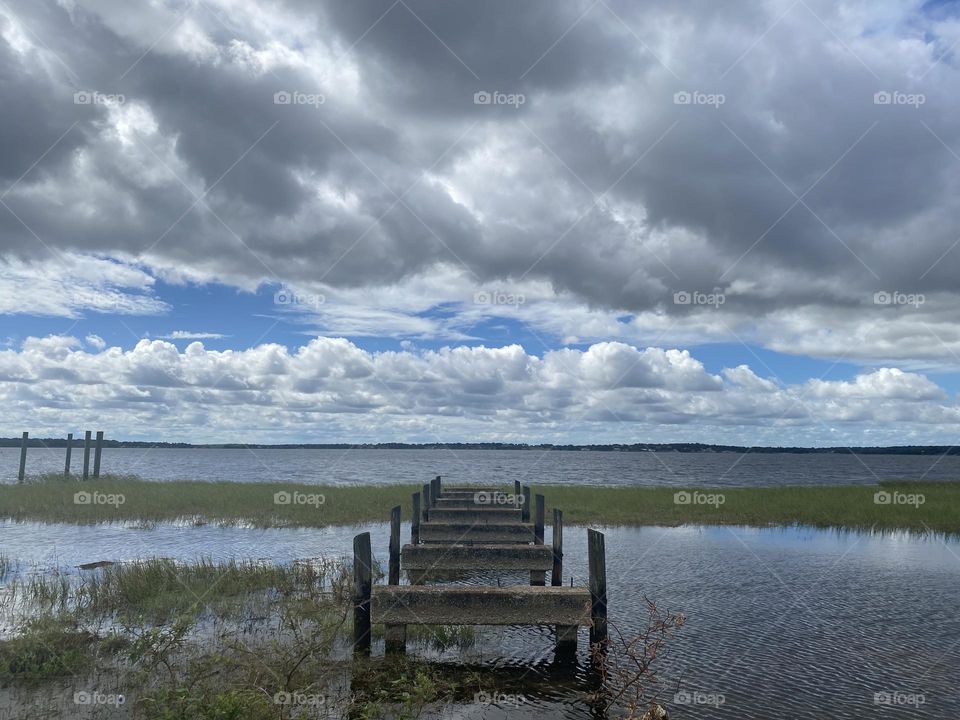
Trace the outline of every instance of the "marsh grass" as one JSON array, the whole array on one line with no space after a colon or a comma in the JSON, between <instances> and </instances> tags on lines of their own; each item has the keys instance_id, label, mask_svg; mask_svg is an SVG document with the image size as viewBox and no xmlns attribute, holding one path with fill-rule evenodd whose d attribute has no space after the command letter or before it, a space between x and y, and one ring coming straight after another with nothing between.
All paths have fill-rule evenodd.
<instances>
[{"instance_id":1,"label":"marsh grass","mask_svg":"<svg viewBox=\"0 0 960 720\"><path fill-rule=\"evenodd\" d=\"M554 506L563 509L566 524L643 525L715 524L720 525L801 525L857 529L908 530L960 533L960 483L891 481L876 485L755 487L749 488L600 487L563 485L534 485L534 491L546 495L548 519ZM49 522L91 523L121 521L148 524L167 521L192 523L245 524L255 527L315 527L387 521L391 506L402 505L404 520L410 517L411 495L422 487L411 485L371 486L334 486L186 481L151 482L125 476L107 476L88 482L65 481L60 475L42 476L20 485L0 485L0 517ZM873 497L878 490L924 495L923 505L876 504ZM74 493L81 490L124 496L123 505L74 504ZM675 493L685 490L724 496L723 505L676 504ZM274 504L274 494L281 491L323 495L323 504Z\"/></svg>"}]
</instances>

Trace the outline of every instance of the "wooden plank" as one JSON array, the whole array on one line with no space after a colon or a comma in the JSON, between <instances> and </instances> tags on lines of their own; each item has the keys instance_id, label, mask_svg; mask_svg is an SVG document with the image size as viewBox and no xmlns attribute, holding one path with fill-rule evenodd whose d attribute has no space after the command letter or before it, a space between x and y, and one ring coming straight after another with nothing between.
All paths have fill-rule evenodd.
<instances>
[{"instance_id":1,"label":"wooden plank","mask_svg":"<svg viewBox=\"0 0 960 720\"><path fill-rule=\"evenodd\" d=\"M23 431L22 435L19 464L18 477L18 482L22 484L25 480L25 474L28 438L29 435L27 431Z\"/></svg>"},{"instance_id":2,"label":"wooden plank","mask_svg":"<svg viewBox=\"0 0 960 720\"><path fill-rule=\"evenodd\" d=\"M73 437L73 433L68 433L67 438L67 443L65 461L65 467L64 474L65 478L69 478L70 472L71 458Z\"/></svg>"},{"instance_id":3,"label":"wooden plank","mask_svg":"<svg viewBox=\"0 0 960 720\"><path fill-rule=\"evenodd\" d=\"M591 594L587 588L518 586L499 588L487 587L410 585L406 586L378 586L373 589L371 611L372 621L385 624L498 625L550 624L559 625L590 625Z\"/></svg>"},{"instance_id":4,"label":"wooden plank","mask_svg":"<svg viewBox=\"0 0 960 720\"><path fill-rule=\"evenodd\" d=\"M411 532L411 542L415 544L420 543L420 538L419 533L420 529L421 515L420 502L421 494L419 493L413 493L412 498Z\"/></svg>"},{"instance_id":5,"label":"wooden plank","mask_svg":"<svg viewBox=\"0 0 960 720\"><path fill-rule=\"evenodd\" d=\"M596 530L588 529L588 540L589 586L591 597L591 616L592 622L590 634L590 644L607 643L607 597L604 535Z\"/></svg>"},{"instance_id":6,"label":"wooden plank","mask_svg":"<svg viewBox=\"0 0 960 720\"><path fill-rule=\"evenodd\" d=\"M369 531L355 536L353 545L354 555L354 581L353 592L354 614L354 650L369 652L371 633L371 599L372 577L372 557Z\"/></svg>"},{"instance_id":7,"label":"wooden plank","mask_svg":"<svg viewBox=\"0 0 960 720\"><path fill-rule=\"evenodd\" d=\"M425 543L434 542L461 543L500 543L519 542L532 543L534 538L533 531L533 525L529 523L489 523L485 524L439 523L431 521L421 524L421 541Z\"/></svg>"},{"instance_id":8,"label":"wooden plank","mask_svg":"<svg viewBox=\"0 0 960 720\"><path fill-rule=\"evenodd\" d=\"M553 512L552 557L551 586L562 586L563 568L563 514L560 509L554 508Z\"/></svg>"},{"instance_id":9,"label":"wooden plank","mask_svg":"<svg viewBox=\"0 0 960 720\"><path fill-rule=\"evenodd\" d=\"M431 521L440 522L469 524L476 523L483 524L521 522L521 510L509 507L478 506L471 508L454 508L442 507L438 506L431 511Z\"/></svg>"},{"instance_id":10,"label":"wooden plank","mask_svg":"<svg viewBox=\"0 0 960 720\"><path fill-rule=\"evenodd\" d=\"M516 544L496 544L480 545L452 544L446 545L435 544L431 545L405 545L402 550L401 559L402 570L428 570L432 569L453 570L548 570L553 562L551 549L543 546Z\"/></svg>"}]
</instances>

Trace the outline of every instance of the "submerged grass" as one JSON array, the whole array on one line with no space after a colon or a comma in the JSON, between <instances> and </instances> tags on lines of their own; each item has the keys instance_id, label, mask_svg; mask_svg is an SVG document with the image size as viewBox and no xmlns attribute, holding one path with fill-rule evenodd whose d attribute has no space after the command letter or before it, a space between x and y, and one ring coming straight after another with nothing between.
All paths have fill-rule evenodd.
<instances>
[{"instance_id":1,"label":"submerged grass","mask_svg":"<svg viewBox=\"0 0 960 720\"><path fill-rule=\"evenodd\" d=\"M566 524L640 525L727 524L762 526L794 524L855 529L903 529L960 534L960 483L889 481L876 486L800 486L739 488L603 487L562 485L536 485L534 491L546 495L549 522L552 506L563 509ZM132 477L107 476L88 482L66 481L55 475L16 485L0 485L0 517L51 522L93 523L110 521L245 523L257 527L313 527L357 524L387 520L391 506L402 505L404 518L410 518L411 494L422 488L414 485L368 486L326 486L295 484L210 482L196 481L151 482ZM97 493L94 503L75 502L77 492ZM676 502L677 492L700 493L687 503ZM876 502L875 493L888 492L891 503ZM276 493L286 494L275 501Z\"/></svg>"}]
</instances>

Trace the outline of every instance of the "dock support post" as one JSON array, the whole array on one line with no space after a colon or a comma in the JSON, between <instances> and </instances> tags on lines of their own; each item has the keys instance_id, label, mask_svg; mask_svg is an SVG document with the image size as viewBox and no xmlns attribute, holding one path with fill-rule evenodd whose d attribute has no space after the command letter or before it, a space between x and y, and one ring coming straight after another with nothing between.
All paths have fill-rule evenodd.
<instances>
[{"instance_id":1,"label":"dock support post","mask_svg":"<svg viewBox=\"0 0 960 720\"><path fill-rule=\"evenodd\" d=\"M420 532L421 510L421 506L420 502L421 494L418 492L412 495L411 537L411 544L420 544Z\"/></svg>"},{"instance_id":2,"label":"dock support post","mask_svg":"<svg viewBox=\"0 0 960 720\"><path fill-rule=\"evenodd\" d=\"M591 645L600 644L605 646L607 641L607 596L604 534L597 531L589 529L588 536L589 585L591 596L591 616L592 624L590 632L590 639Z\"/></svg>"},{"instance_id":3,"label":"dock support post","mask_svg":"<svg viewBox=\"0 0 960 720\"><path fill-rule=\"evenodd\" d=\"M521 484L519 480L514 480L514 503L515 507L520 508L522 492Z\"/></svg>"},{"instance_id":4,"label":"dock support post","mask_svg":"<svg viewBox=\"0 0 960 720\"><path fill-rule=\"evenodd\" d=\"M28 432L24 431L22 435L18 475L18 482L22 484L25 480L25 473L28 438Z\"/></svg>"},{"instance_id":5,"label":"dock support post","mask_svg":"<svg viewBox=\"0 0 960 720\"><path fill-rule=\"evenodd\" d=\"M69 478L70 474L71 458L73 437L73 433L68 433L67 438L67 444L66 449L65 462L64 477Z\"/></svg>"},{"instance_id":6,"label":"dock support post","mask_svg":"<svg viewBox=\"0 0 960 720\"><path fill-rule=\"evenodd\" d=\"M431 505L436 506L441 493L441 480L440 476L436 476L432 481L431 494Z\"/></svg>"},{"instance_id":7,"label":"dock support post","mask_svg":"<svg viewBox=\"0 0 960 720\"><path fill-rule=\"evenodd\" d=\"M429 483L424 484L422 489L423 501L423 521L429 521L429 509L431 505L431 484Z\"/></svg>"},{"instance_id":8,"label":"dock support post","mask_svg":"<svg viewBox=\"0 0 960 720\"><path fill-rule=\"evenodd\" d=\"M93 476L95 480L100 477L100 468L104 431L97 431L96 436L94 459Z\"/></svg>"},{"instance_id":9,"label":"dock support post","mask_svg":"<svg viewBox=\"0 0 960 720\"><path fill-rule=\"evenodd\" d=\"M369 653L371 637L371 605L372 583L372 561L370 535L368 531L354 537L354 583L353 592L354 614L354 652Z\"/></svg>"},{"instance_id":10,"label":"dock support post","mask_svg":"<svg viewBox=\"0 0 960 720\"><path fill-rule=\"evenodd\" d=\"M389 548L389 564L388 585L399 585L400 577L400 554L401 506L395 506L391 511L391 530ZM385 648L386 653L405 653L406 637L406 624L385 624L384 630Z\"/></svg>"},{"instance_id":11,"label":"dock support post","mask_svg":"<svg viewBox=\"0 0 960 720\"><path fill-rule=\"evenodd\" d=\"M523 502L521 510L521 521L525 523L530 522L530 517L531 513L530 509L531 491L529 486L523 486Z\"/></svg>"},{"instance_id":12,"label":"dock support post","mask_svg":"<svg viewBox=\"0 0 960 720\"><path fill-rule=\"evenodd\" d=\"M89 480L89 475L90 449L91 443L91 431L85 431L84 448L83 475L83 480Z\"/></svg>"},{"instance_id":13,"label":"dock support post","mask_svg":"<svg viewBox=\"0 0 960 720\"><path fill-rule=\"evenodd\" d=\"M545 499L543 495L537 494L535 498L534 531L535 539L535 544L540 545L544 544L545 505Z\"/></svg>"},{"instance_id":14,"label":"dock support post","mask_svg":"<svg viewBox=\"0 0 960 720\"><path fill-rule=\"evenodd\" d=\"M551 586L562 586L563 578L563 512L559 509L554 507L553 514L553 527L552 538L553 564L551 574Z\"/></svg>"}]
</instances>

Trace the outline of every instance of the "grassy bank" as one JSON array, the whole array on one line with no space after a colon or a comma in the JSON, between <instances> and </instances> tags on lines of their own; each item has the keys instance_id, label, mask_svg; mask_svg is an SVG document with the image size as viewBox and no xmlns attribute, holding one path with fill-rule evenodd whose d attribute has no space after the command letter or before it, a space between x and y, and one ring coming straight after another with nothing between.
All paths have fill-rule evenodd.
<instances>
[{"instance_id":1,"label":"grassy bank","mask_svg":"<svg viewBox=\"0 0 960 720\"><path fill-rule=\"evenodd\" d=\"M411 493L421 488L413 485L347 487L261 483L238 483L191 481L149 482L130 477L111 476L88 482L66 481L54 476L16 485L0 485L0 517L51 522L89 523L119 521L161 522L174 520L201 523L247 523L257 527L312 527L340 524L358 524L387 520L391 506L402 505L405 519L410 515ZM726 524L763 526L799 524L820 527L930 530L948 533L960 533L960 483L897 482L871 486L840 486L689 489L691 503L674 502L679 488L651 487L602 488L585 486L538 485L535 490L546 495L548 520L553 506L563 509L567 524L639 525ZM885 504L875 502L876 492L886 492L893 502ZM90 492L91 496L74 500L77 492ZM276 493L286 494L275 501Z\"/></svg>"}]
</instances>

